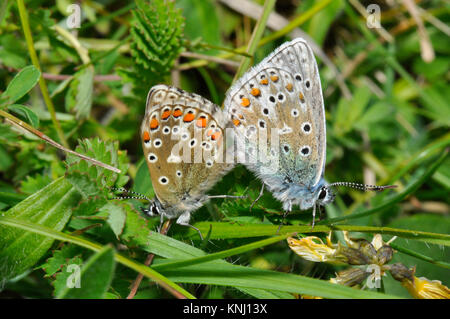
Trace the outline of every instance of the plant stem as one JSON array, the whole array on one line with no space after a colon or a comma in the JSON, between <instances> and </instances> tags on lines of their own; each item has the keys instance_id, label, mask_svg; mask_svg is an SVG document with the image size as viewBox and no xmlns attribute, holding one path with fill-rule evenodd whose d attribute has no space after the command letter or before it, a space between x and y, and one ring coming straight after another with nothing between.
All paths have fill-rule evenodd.
<instances>
[{"instance_id":1,"label":"plant stem","mask_svg":"<svg viewBox=\"0 0 450 319\"><path fill-rule=\"evenodd\" d=\"M269 16L274 7L276 0L266 0L264 5L262 14L255 27L253 31L252 36L248 44L246 52L249 55L253 56L259 44L261 38L265 29L266 24ZM233 82L240 78L248 68L253 58L245 57L242 60L238 70L235 75Z\"/></svg>"},{"instance_id":2,"label":"plant stem","mask_svg":"<svg viewBox=\"0 0 450 319\"><path fill-rule=\"evenodd\" d=\"M54 106L49 94L45 79L42 75L42 71L40 67L39 61L35 50L29 23L28 15L26 9L25 5L23 0L17 0L17 3L19 11L22 27L27 44L30 57L34 66L41 72L41 76L39 80L40 89L48 110L51 116L52 121L61 143L64 147L68 148L69 146L61 127L59 121L57 120Z\"/></svg>"},{"instance_id":3,"label":"plant stem","mask_svg":"<svg viewBox=\"0 0 450 319\"><path fill-rule=\"evenodd\" d=\"M137 277L133 283L129 294L126 299L133 299L137 291L144 276L143 273L139 273ZM160 232L161 234L166 235L171 225L171 221L169 218L164 224ZM155 255L153 254L148 254L148 255L144 264L145 266L149 267L151 264L153 260Z\"/></svg>"}]
</instances>

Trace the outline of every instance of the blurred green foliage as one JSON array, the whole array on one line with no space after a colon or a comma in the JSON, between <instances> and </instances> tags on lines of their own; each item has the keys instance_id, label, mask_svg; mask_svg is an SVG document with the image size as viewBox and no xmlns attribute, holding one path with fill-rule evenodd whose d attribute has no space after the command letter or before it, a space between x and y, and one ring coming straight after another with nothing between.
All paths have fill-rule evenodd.
<instances>
[{"instance_id":1,"label":"blurred green foliage","mask_svg":"<svg viewBox=\"0 0 450 319\"><path fill-rule=\"evenodd\" d=\"M71 156L65 159L58 150L6 120L0 124L0 216L10 218L0 222L0 297L125 298L136 275L136 262L143 263L148 253L155 253L155 271L161 270L161 278L149 271L144 275L160 282L167 290L158 289L147 280L142 282L136 298L169 298L173 282L182 283L179 293L200 298L292 298L302 294L329 297L378 297L373 291L349 289L326 283L341 268L302 260L291 251L284 240L269 244L263 241L282 221L281 205L267 191L251 212L249 208L262 184L242 166L236 167L215 186L211 194L248 194L247 199L210 201L193 215L193 221L207 233L209 222L214 222L209 241L201 242L192 230L176 225L172 226L167 237L153 233L150 241L147 233L159 226L159 218L145 219L138 210L147 202L111 200L110 187L126 187L150 197L154 195L138 132L144 114L146 95L150 87L158 83L175 84L221 105L242 57L234 49L247 46L257 21L225 6L226 1L193 1L137 0L128 4L118 1L82 1L81 27L64 34L58 28L67 29L66 19L70 16L67 0L47 1L26 1L26 8L41 71L32 65L16 1L5 1L0 7L0 111L10 114L57 141L58 135L37 83L40 75L46 80L56 111L55 115L71 148L121 169L122 174L116 174ZM416 269L416 274L450 285L448 273L449 253L450 158L443 154L450 144L450 89L449 85L450 45L449 29L450 7L446 1L416 1L427 37L422 36L408 10L399 2L391 6L382 1L359 2L334 0L300 26L327 56L340 73L340 78L326 61L318 60L325 102L327 129L326 180L400 185L395 191L372 194L346 189L339 190L336 201L325 209L315 235L325 238L328 220L337 218L342 226L362 227L353 236L372 239L371 231L362 231L364 226L410 230L409 237L396 230L384 236L385 241L397 234L394 261ZM274 9L290 21L314 7L316 1L279 0ZM82 267L82 279L94 285L76 293L66 289L67 268L71 263ZM367 28L365 19L356 8L376 2L380 7L382 31ZM310 211L295 211L287 217L286 223L299 226L302 233L309 233ZM253 58L254 65L290 37L284 35L258 48ZM384 291L387 295L410 297L397 281L385 278ZM71 233L104 246L103 251L80 241L61 244L62 236ZM191 264L181 271L170 267L170 261L192 259ZM425 62L421 54L425 45L435 53L432 61ZM225 255L201 263L195 259L220 252ZM127 260L119 260L108 244L121 251ZM369 214L363 213L386 202L393 203ZM261 245L258 250L244 245L257 242ZM361 217L344 220L345 216L359 213ZM414 239L414 231L428 232ZM351 96L344 95L343 86L348 88ZM274 32L266 27L264 37ZM240 286L240 276L248 280ZM336 237L342 239L342 232L336 231ZM401 200L388 202L396 195ZM238 252L227 251L238 246Z\"/></svg>"}]
</instances>

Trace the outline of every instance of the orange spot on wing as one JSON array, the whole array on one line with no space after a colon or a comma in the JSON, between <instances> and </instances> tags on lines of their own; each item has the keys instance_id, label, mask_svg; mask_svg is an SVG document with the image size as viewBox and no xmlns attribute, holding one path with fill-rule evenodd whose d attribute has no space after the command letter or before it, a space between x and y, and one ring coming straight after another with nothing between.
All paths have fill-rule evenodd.
<instances>
[{"instance_id":1,"label":"orange spot on wing","mask_svg":"<svg viewBox=\"0 0 450 319\"><path fill-rule=\"evenodd\" d=\"M207 132L207 136L210 137L212 134L213 136L213 130L211 129L210 128Z\"/></svg>"},{"instance_id":2,"label":"orange spot on wing","mask_svg":"<svg viewBox=\"0 0 450 319\"><path fill-rule=\"evenodd\" d=\"M183 119L184 122L192 122L194 120L195 116L193 113L189 113L185 115Z\"/></svg>"},{"instance_id":3,"label":"orange spot on wing","mask_svg":"<svg viewBox=\"0 0 450 319\"><path fill-rule=\"evenodd\" d=\"M142 138L144 141L144 142L148 142L150 140L150 136L148 131L144 131Z\"/></svg>"},{"instance_id":4,"label":"orange spot on wing","mask_svg":"<svg viewBox=\"0 0 450 319\"><path fill-rule=\"evenodd\" d=\"M203 116L199 118L196 122L196 126L201 128L205 128L207 124L207 120L206 117Z\"/></svg>"},{"instance_id":5,"label":"orange spot on wing","mask_svg":"<svg viewBox=\"0 0 450 319\"><path fill-rule=\"evenodd\" d=\"M263 78L260 82L260 84L264 85L268 85L268 80L266 77L264 80Z\"/></svg>"},{"instance_id":6,"label":"orange spot on wing","mask_svg":"<svg viewBox=\"0 0 450 319\"><path fill-rule=\"evenodd\" d=\"M159 125L159 123L157 119L155 118L153 118L150 122L150 127L153 131L153 129L157 129Z\"/></svg>"},{"instance_id":7,"label":"orange spot on wing","mask_svg":"<svg viewBox=\"0 0 450 319\"><path fill-rule=\"evenodd\" d=\"M176 118L180 117L183 113L182 110L178 109L177 109L173 112L173 116Z\"/></svg>"},{"instance_id":8,"label":"orange spot on wing","mask_svg":"<svg viewBox=\"0 0 450 319\"><path fill-rule=\"evenodd\" d=\"M165 111L164 111L161 117L164 121L165 120L170 117L171 113L171 111L169 110Z\"/></svg>"},{"instance_id":9,"label":"orange spot on wing","mask_svg":"<svg viewBox=\"0 0 450 319\"><path fill-rule=\"evenodd\" d=\"M271 78L270 79L274 82L277 82L279 78L277 77L279 76L273 75L269 77Z\"/></svg>"},{"instance_id":10,"label":"orange spot on wing","mask_svg":"<svg viewBox=\"0 0 450 319\"><path fill-rule=\"evenodd\" d=\"M292 83L288 83L286 86L286 89L290 92L292 92L293 88L293 84Z\"/></svg>"},{"instance_id":11,"label":"orange spot on wing","mask_svg":"<svg viewBox=\"0 0 450 319\"><path fill-rule=\"evenodd\" d=\"M241 124L240 120L236 119L232 119L234 120L232 121L235 126L239 126Z\"/></svg>"},{"instance_id":12,"label":"orange spot on wing","mask_svg":"<svg viewBox=\"0 0 450 319\"><path fill-rule=\"evenodd\" d=\"M299 95L299 97L302 103L304 102L304 97L303 93L300 92Z\"/></svg>"},{"instance_id":13,"label":"orange spot on wing","mask_svg":"<svg viewBox=\"0 0 450 319\"><path fill-rule=\"evenodd\" d=\"M261 91L257 88L252 88L251 93L253 96L257 97L261 95Z\"/></svg>"},{"instance_id":14,"label":"orange spot on wing","mask_svg":"<svg viewBox=\"0 0 450 319\"><path fill-rule=\"evenodd\" d=\"M249 107L250 103L250 100L247 98L242 98L241 105L244 107Z\"/></svg>"},{"instance_id":15,"label":"orange spot on wing","mask_svg":"<svg viewBox=\"0 0 450 319\"><path fill-rule=\"evenodd\" d=\"M213 135L212 133L211 139L214 140L216 140L220 138L221 134L221 133L220 131L216 131Z\"/></svg>"}]
</instances>

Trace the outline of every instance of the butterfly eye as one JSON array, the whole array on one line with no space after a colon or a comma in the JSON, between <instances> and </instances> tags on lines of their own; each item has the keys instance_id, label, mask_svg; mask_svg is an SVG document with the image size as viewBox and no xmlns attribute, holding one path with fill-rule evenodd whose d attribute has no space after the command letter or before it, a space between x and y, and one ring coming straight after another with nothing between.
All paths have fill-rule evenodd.
<instances>
[{"instance_id":1,"label":"butterfly eye","mask_svg":"<svg viewBox=\"0 0 450 319\"><path fill-rule=\"evenodd\" d=\"M321 200L322 200L326 197L327 193L327 190L324 188L322 188L319 194L319 195L318 199Z\"/></svg>"},{"instance_id":2,"label":"butterfly eye","mask_svg":"<svg viewBox=\"0 0 450 319\"><path fill-rule=\"evenodd\" d=\"M159 215L159 209L155 203L153 203L150 209L152 215Z\"/></svg>"}]
</instances>

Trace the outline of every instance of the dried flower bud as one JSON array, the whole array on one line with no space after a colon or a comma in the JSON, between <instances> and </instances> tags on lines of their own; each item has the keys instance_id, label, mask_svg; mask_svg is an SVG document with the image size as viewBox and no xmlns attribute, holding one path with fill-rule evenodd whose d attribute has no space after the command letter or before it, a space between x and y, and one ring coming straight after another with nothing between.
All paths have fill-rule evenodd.
<instances>
[{"instance_id":1,"label":"dried flower bud","mask_svg":"<svg viewBox=\"0 0 450 319\"><path fill-rule=\"evenodd\" d=\"M345 270L344 270L337 273L335 278L330 279L330 282L347 286L352 287L358 285L360 285L370 274L370 273L360 268L350 268Z\"/></svg>"},{"instance_id":2,"label":"dried flower bud","mask_svg":"<svg viewBox=\"0 0 450 319\"><path fill-rule=\"evenodd\" d=\"M415 269L410 269L400 263L396 263L394 264L385 266L384 268L389 271L394 279L398 281L402 282L405 280L413 281L414 273L415 273Z\"/></svg>"},{"instance_id":3,"label":"dried flower bud","mask_svg":"<svg viewBox=\"0 0 450 319\"><path fill-rule=\"evenodd\" d=\"M339 244L334 257L337 259L341 260L346 263L352 265L364 265L370 263L370 259L364 254L364 252L354 248L343 246Z\"/></svg>"},{"instance_id":4,"label":"dried flower bud","mask_svg":"<svg viewBox=\"0 0 450 319\"><path fill-rule=\"evenodd\" d=\"M376 255L377 264L379 265L383 265L387 263L392 259L393 255L393 250L390 246L386 245L383 245L382 247L377 250Z\"/></svg>"}]
</instances>

